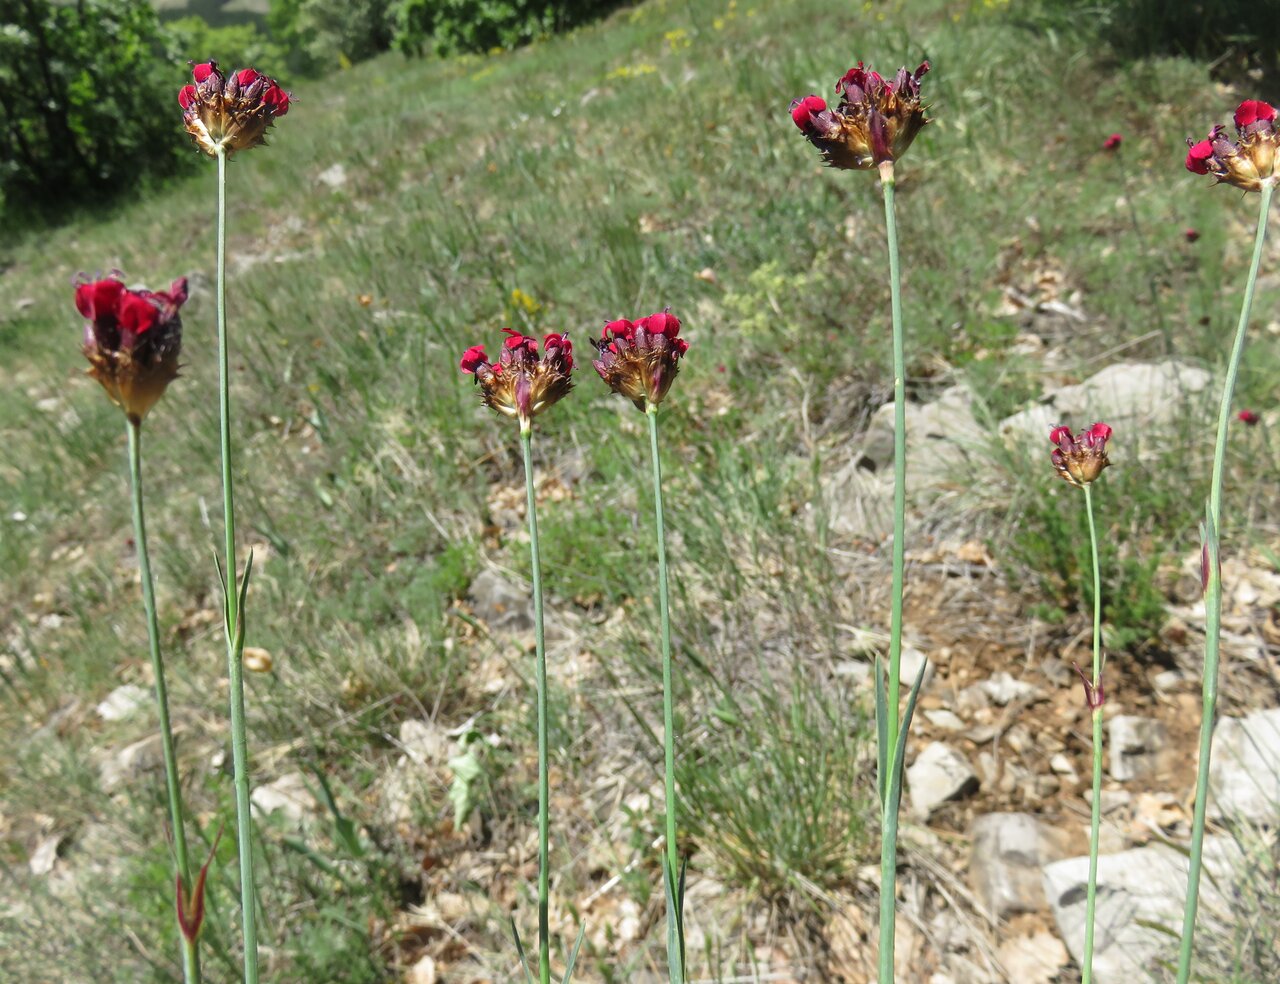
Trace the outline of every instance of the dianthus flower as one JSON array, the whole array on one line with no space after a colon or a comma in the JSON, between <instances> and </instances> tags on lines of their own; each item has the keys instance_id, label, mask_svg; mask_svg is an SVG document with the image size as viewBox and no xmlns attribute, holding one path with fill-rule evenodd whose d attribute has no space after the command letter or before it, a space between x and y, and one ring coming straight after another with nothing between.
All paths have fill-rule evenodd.
<instances>
[{"instance_id":1,"label":"dianthus flower","mask_svg":"<svg viewBox=\"0 0 1280 984\"><path fill-rule=\"evenodd\" d=\"M1084 487L1092 483L1110 463L1106 453L1106 445L1112 433L1112 428L1104 423L1095 423L1092 427L1075 437L1068 426L1060 426L1053 429L1049 439L1056 446L1052 454L1052 461L1059 476L1074 486Z\"/></svg>"},{"instance_id":2,"label":"dianthus flower","mask_svg":"<svg viewBox=\"0 0 1280 984\"><path fill-rule=\"evenodd\" d=\"M188 84L179 91L178 100L183 110L186 129L201 150L214 157L220 149L229 157L236 152L264 144L266 131L276 119L288 113L290 97L275 81L251 68L242 69L224 77L214 60L193 66L194 84Z\"/></svg>"},{"instance_id":3,"label":"dianthus flower","mask_svg":"<svg viewBox=\"0 0 1280 984\"><path fill-rule=\"evenodd\" d=\"M604 325L601 340L591 340L599 353L593 364L601 377L613 390L629 399L642 411L661 403L679 371L680 360L688 349L688 342L679 336L680 322L668 309L633 322L622 318Z\"/></svg>"},{"instance_id":4,"label":"dianthus flower","mask_svg":"<svg viewBox=\"0 0 1280 984\"><path fill-rule=\"evenodd\" d=\"M523 335L509 328L502 330L508 335L497 363L490 363L482 345L471 346L462 356L460 367L464 373L473 374L482 391L482 399L485 405L506 416L520 419L522 430L528 428L533 417L565 397L572 388L571 372L574 366L571 343L567 334L550 333L544 337L541 354L536 338Z\"/></svg>"},{"instance_id":5,"label":"dianthus flower","mask_svg":"<svg viewBox=\"0 0 1280 984\"><path fill-rule=\"evenodd\" d=\"M94 282L81 282L76 286L75 303L85 322L83 351L91 366L87 373L100 382L112 401L122 408L131 423L139 424L178 374L182 329L178 311L187 298L187 278L175 280L167 292L136 291L127 289L119 279L110 278Z\"/></svg>"},{"instance_id":6,"label":"dianthus flower","mask_svg":"<svg viewBox=\"0 0 1280 984\"><path fill-rule=\"evenodd\" d=\"M1188 139L1189 150L1185 162L1186 169L1198 174L1212 174L1220 184L1224 182L1247 191L1259 191L1266 184L1274 184L1277 140L1276 111L1269 103L1258 100L1246 100L1239 105L1233 117L1239 142L1227 138L1225 126L1215 125L1206 139L1199 142Z\"/></svg>"},{"instance_id":7,"label":"dianthus flower","mask_svg":"<svg viewBox=\"0 0 1280 984\"><path fill-rule=\"evenodd\" d=\"M790 110L793 121L809 141L818 148L827 164L840 169L870 169L901 158L922 127L928 122L920 102L920 80L930 67L926 60L911 74L904 66L890 82L860 62L840 79L834 88L841 100L835 108L829 108L825 100L814 94L792 102Z\"/></svg>"}]
</instances>

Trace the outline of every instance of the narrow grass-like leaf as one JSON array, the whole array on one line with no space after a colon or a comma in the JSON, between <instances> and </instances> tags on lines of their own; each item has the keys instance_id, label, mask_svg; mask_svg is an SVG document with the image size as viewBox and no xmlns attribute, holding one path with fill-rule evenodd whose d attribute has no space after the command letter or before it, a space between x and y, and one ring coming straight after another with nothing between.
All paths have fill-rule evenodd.
<instances>
[{"instance_id":1,"label":"narrow grass-like leaf","mask_svg":"<svg viewBox=\"0 0 1280 984\"><path fill-rule=\"evenodd\" d=\"M663 855L663 874L667 916L667 943L669 974L670 984L684 984L685 980L684 959L685 951L682 919L684 887L684 865L677 880L665 855Z\"/></svg>"},{"instance_id":2,"label":"narrow grass-like leaf","mask_svg":"<svg viewBox=\"0 0 1280 984\"><path fill-rule=\"evenodd\" d=\"M888 709L883 676L883 659L877 652L874 668L876 726L877 736L877 791L882 810L885 806L888 776L889 751L888 746Z\"/></svg>"},{"instance_id":3,"label":"narrow grass-like leaf","mask_svg":"<svg viewBox=\"0 0 1280 984\"><path fill-rule=\"evenodd\" d=\"M515 922L514 917L510 918L510 925L520 964L526 984L533 984L533 976L529 965L528 958Z\"/></svg>"},{"instance_id":4,"label":"narrow grass-like leaf","mask_svg":"<svg viewBox=\"0 0 1280 984\"><path fill-rule=\"evenodd\" d=\"M579 952L584 939L586 926L584 921L580 926L575 943L569 955L565 973L563 979L562 984L570 984L573 971L575 967Z\"/></svg>"}]
</instances>

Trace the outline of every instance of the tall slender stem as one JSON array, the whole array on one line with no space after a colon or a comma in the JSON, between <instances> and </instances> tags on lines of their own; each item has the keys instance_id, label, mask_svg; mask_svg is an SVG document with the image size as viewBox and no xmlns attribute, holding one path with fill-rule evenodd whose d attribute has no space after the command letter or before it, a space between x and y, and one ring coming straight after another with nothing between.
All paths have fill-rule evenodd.
<instances>
[{"instance_id":1,"label":"tall slender stem","mask_svg":"<svg viewBox=\"0 0 1280 984\"><path fill-rule=\"evenodd\" d=\"M1094 945L1101 802L1101 787L1103 755L1102 707L1099 703L1091 709L1092 719L1093 761L1089 874L1087 883L1085 937L1083 956L1082 984L1091 984ZM1090 486L1085 484L1084 491L1090 536L1093 577L1093 693L1100 695L1102 670L1101 619L1102 609L1101 580L1098 542Z\"/></svg>"},{"instance_id":2,"label":"tall slender stem","mask_svg":"<svg viewBox=\"0 0 1280 984\"><path fill-rule=\"evenodd\" d=\"M530 536L531 574L535 624L535 635L539 813L538 818L539 864L538 892L539 984L550 984L549 880L549 779L548 690L544 629L544 614L531 443L531 424L522 420L520 433L526 480L527 517Z\"/></svg>"},{"instance_id":3,"label":"tall slender stem","mask_svg":"<svg viewBox=\"0 0 1280 984\"><path fill-rule=\"evenodd\" d=\"M905 345L902 318L899 258L894 201L895 181L893 161L885 161L879 167L884 200L891 298L894 417L894 502L892 559L890 651L887 678L887 719L882 733L886 739L886 749L882 751L882 760L891 764L886 772L893 772L899 729L900 670L902 634L905 552L906 440L905 393ZM879 976L881 984L893 981L896 907L896 824L883 823L882 828ZM888 805L892 775L879 776L882 804Z\"/></svg>"},{"instance_id":4,"label":"tall slender stem","mask_svg":"<svg viewBox=\"0 0 1280 984\"><path fill-rule=\"evenodd\" d=\"M160 646L159 632L143 505L141 462L141 421L129 420L128 425L128 446L132 501L132 510L144 608L147 624L150 656L153 672L167 794L177 871L188 891L192 887L191 871L184 826L184 814L170 719L164 667ZM186 984L197 984L201 979L197 947L194 941L188 941L179 926L182 945L183 977Z\"/></svg>"},{"instance_id":5,"label":"tall slender stem","mask_svg":"<svg viewBox=\"0 0 1280 984\"><path fill-rule=\"evenodd\" d=\"M1208 794L1211 745L1217 699L1221 616L1221 577L1218 569L1216 544L1221 530L1221 501L1227 437L1235 387L1246 339L1248 322L1261 261L1274 185L1268 182L1261 190L1255 241L1234 342L1229 361L1220 404L1209 500L1209 528L1205 534L1215 542L1206 546L1214 556L1208 566L1205 591L1206 633L1202 694L1202 716L1187 893L1177 975L1177 984L1186 984L1190 977L1194 934L1197 911Z\"/></svg>"},{"instance_id":6,"label":"tall slender stem","mask_svg":"<svg viewBox=\"0 0 1280 984\"><path fill-rule=\"evenodd\" d=\"M668 568L667 564L661 466L658 439L658 404L647 403L646 408L650 434L658 564L658 588L661 640L663 694L666 856L672 885L671 897L679 908L683 903L679 887L680 860L677 840L675 766L675 728ZM678 910L667 917L676 920L677 927L681 926L683 913ZM682 960L676 976L682 979L675 984L683 984L684 969Z\"/></svg>"},{"instance_id":7,"label":"tall slender stem","mask_svg":"<svg viewBox=\"0 0 1280 984\"><path fill-rule=\"evenodd\" d=\"M258 984L258 964L252 824L248 765L242 654L243 645L242 618L239 603L239 580L237 563L232 465L229 378L229 346L226 319L226 154L220 147L217 156L217 256L216 313L218 345L221 461L225 539L224 569L226 581L225 597L230 716L240 878L241 910L244 941L244 984Z\"/></svg>"}]
</instances>

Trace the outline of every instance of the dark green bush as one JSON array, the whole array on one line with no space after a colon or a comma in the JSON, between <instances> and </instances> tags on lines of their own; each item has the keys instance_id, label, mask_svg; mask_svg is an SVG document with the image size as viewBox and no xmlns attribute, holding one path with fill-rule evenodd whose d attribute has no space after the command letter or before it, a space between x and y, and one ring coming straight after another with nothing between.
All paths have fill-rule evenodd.
<instances>
[{"instance_id":1,"label":"dark green bush","mask_svg":"<svg viewBox=\"0 0 1280 984\"><path fill-rule=\"evenodd\" d=\"M0 0L0 191L6 211L44 211L72 203L99 200L135 186L143 177L169 174L178 169L190 150L181 135L174 66L166 62L164 40L153 8L144 0L84 0L74 5L57 5L44 0Z\"/></svg>"},{"instance_id":2,"label":"dark green bush","mask_svg":"<svg viewBox=\"0 0 1280 984\"><path fill-rule=\"evenodd\" d=\"M289 53L289 66L292 71L309 74L345 66L361 61L390 48L394 17L391 0L271 0L268 22L272 38Z\"/></svg>"},{"instance_id":3,"label":"dark green bush","mask_svg":"<svg viewBox=\"0 0 1280 984\"><path fill-rule=\"evenodd\" d=\"M251 66L277 78L287 60L285 50L268 37L251 22L217 27L212 26L201 17L191 16L168 22L164 26L168 46L173 55L171 62L184 66L188 60L199 62L215 59L224 69L229 69Z\"/></svg>"},{"instance_id":4,"label":"dark green bush","mask_svg":"<svg viewBox=\"0 0 1280 984\"><path fill-rule=\"evenodd\" d=\"M1156 55L1185 55L1225 64L1254 65L1272 71L1280 67L1275 40L1280 34L1280 0L1101 0L1085 5L1075 0L1043 0L1048 11L1074 23L1088 22L1121 54L1140 57Z\"/></svg>"},{"instance_id":5,"label":"dark green bush","mask_svg":"<svg viewBox=\"0 0 1280 984\"><path fill-rule=\"evenodd\" d=\"M399 0L395 15L395 46L405 54L483 52L499 48L511 48L592 20L618 5L618 0Z\"/></svg>"}]
</instances>

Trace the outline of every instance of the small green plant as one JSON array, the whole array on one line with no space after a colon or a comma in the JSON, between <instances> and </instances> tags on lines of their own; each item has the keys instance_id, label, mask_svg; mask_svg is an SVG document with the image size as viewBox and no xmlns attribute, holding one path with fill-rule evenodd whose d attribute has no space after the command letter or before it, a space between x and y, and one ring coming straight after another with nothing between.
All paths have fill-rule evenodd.
<instances>
[{"instance_id":1,"label":"small green plant","mask_svg":"<svg viewBox=\"0 0 1280 984\"><path fill-rule=\"evenodd\" d=\"M570 28L602 14L618 4L618 0L399 0L395 13L395 46L406 54L474 52L485 52L497 48L512 48L556 32Z\"/></svg>"},{"instance_id":2,"label":"small green plant","mask_svg":"<svg viewBox=\"0 0 1280 984\"><path fill-rule=\"evenodd\" d=\"M867 707L840 686L815 678L810 671L796 666L789 674L791 682L767 677L740 698L725 690L710 714L687 732L695 737L676 770L685 799L689 831L719 873L772 899L812 898L815 890L830 890L846 882L853 870L870 859L874 851L876 807L868 769L873 756L873 724Z\"/></svg>"}]
</instances>

